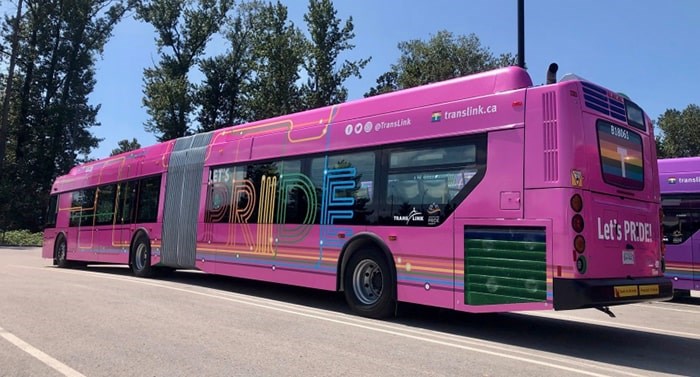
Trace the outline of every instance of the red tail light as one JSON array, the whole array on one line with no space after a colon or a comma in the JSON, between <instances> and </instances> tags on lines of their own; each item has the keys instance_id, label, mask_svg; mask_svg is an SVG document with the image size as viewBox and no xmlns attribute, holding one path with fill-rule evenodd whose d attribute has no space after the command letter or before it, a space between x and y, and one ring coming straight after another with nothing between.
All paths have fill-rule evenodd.
<instances>
[{"instance_id":1,"label":"red tail light","mask_svg":"<svg viewBox=\"0 0 700 377\"><path fill-rule=\"evenodd\" d=\"M584 227L584 222L583 217L579 214L577 214L573 216L572 221L572 228L573 228L575 232L579 233L583 231Z\"/></svg>"}]
</instances>

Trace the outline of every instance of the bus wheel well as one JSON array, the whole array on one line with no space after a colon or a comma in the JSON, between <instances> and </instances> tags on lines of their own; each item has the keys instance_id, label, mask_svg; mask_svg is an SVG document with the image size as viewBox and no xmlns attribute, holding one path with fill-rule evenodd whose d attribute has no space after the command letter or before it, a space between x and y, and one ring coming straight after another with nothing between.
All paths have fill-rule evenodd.
<instances>
[{"instance_id":1,"label":"bus wheel well","mask_svg":"<svg viewBox=\"0 0 700 377\"><path fill-rule=\"evenodd\" d=\"M53 257L53 265L60 267L67 267L67 244L66 246L67 241L66 237L64 233L60 232L56 236L54 244ZM66 253L59 257L59 252ZM64 248L61 250L59 249Z\"/></svg>"},{"instance_id":2,"label":"bus wheel well","mask_svg":"<svg viewBox=\"0 0 700 377\"><path fill-rule=\"evenodd\" d=\"M150 237L146 231L142 229L137 229L132 236L129 247L129 266L131 267L133 260L135 243L142 235L148 237L150 241Z\"/></svg>"},{"instance_id":3,"label":"bus wheel well","mask_svg":"<svg viewBox=\"0 0 700 377\"><path fill-rule=\"evenodd\" d=\"M365 235L360 235L346 244L341 252L337 269L337 285L336 290L340 291L344 291L343 280L347 268L347 264L353 254L358 251L369 248L378 250L389 266L391 273L391 278L395 283L397 280L397 276L395 264L388 247L379 239L373 236ZM396 292L392 292L392 296L396 297Z\"/></svg>"},{"instance_id":4,"label":"bus wheel well","mask_svg":"<svg viewBox=\"0 0 700 377\"><path fill-rule=\"evenodd\" d=\"M154 269L151 263L151 244L150 237L146 231L141 228L134 233L130 244L129 261L129 265L134 275L138 277L152 277L154 273Z\"/></svg>"}]
</instances>

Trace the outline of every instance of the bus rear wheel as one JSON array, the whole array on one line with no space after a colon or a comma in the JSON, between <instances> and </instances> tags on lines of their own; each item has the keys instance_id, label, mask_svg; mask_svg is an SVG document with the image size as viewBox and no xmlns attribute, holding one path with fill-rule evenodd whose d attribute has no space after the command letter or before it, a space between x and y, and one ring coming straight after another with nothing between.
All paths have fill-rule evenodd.
<instances>
[{"instance_id":1,"label":"bus rear wheel","mask_svg":"<svg viewBox=\"0 0 700 377\"><path fill-rule=\"evenodd\" d=\"M130 265L134 275L140 277L153 277L153 268L151 265L151 251L150 238L143 233L140 233L135 240L132 246L131 259Z\"/></svg>"},{"instance_id":2,"label":"bus rear wheel","mask_svg":"<svg viewBox=\"0 0 700 377\"><path fill-rule=\"evenodd\" d=\"M360 250L352 255L349 260L344 275L344 291L346 300L351 309L359 315L374 318L385 318L391 315L395 307L394 292L395 284L388 264L379 250L373 248Z\"/></svg>"},{"instance_id":3,"label":"bus rear wheel","mask_svg":"<svg viewBox=\"0 0 700 377\"><path fill-rule=\"evenodd\" d=\"M56 241L54 249L54 263L57 267L61 268L65 268L69 267L69 262L67 258L67 244L64 236L60 235Z\"/></svg>"}]
</instances>

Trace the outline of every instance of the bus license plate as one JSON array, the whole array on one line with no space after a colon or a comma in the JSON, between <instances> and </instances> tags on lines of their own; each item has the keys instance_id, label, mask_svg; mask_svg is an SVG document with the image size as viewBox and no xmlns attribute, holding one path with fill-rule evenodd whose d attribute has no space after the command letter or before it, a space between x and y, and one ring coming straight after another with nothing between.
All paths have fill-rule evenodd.
<instances>
[{"instance_id":1,"label":"bus license plate","mask_svg":"<svg viewBox=\"0 0 700 377\"><path fill-rule=\"evenodd\" d=\"M659 285L656 284L652 285L639 285L639 294L642 295L658 295L660 291L658 286Z\"/></svg>"},{"instance_id":2,"label":"bus license plate","mask_svg":"<svg viewBox=\"0 0 700 377\"><path fill-rule=\"evenodd\" d=\"M623 264L627 265L631 265L635 263L634 252L634 250L623 250L622 255L622 260Z\"/></svg>"},{"instance_id":3,"label":"bus license plate","mask_svg":"<svg viewBox=\"0 0 700 377\"><path fill-rule=\"evenodd\" d=\"M638 286L636 285L629 285L627 286L615 286L613 287L614 293L614 297L618 298L627 297L638 296L639 294Z\"/></svg>"}]
</instances>

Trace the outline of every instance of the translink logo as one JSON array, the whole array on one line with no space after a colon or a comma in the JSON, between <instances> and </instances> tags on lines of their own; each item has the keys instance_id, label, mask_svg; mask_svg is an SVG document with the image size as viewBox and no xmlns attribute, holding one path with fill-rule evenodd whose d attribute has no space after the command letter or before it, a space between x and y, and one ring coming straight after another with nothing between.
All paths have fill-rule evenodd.
<instances>
[{"instance_id":1,"label":"translink logo","mask_svg":"<svg viewBox=\"0 0 700 377\"><path fill-rule=\"evenodd\" d=\"M442 117L442 113L440 112L434 112L432 113L431 122L440 122Z\"/></svg>"}]
</instances>

